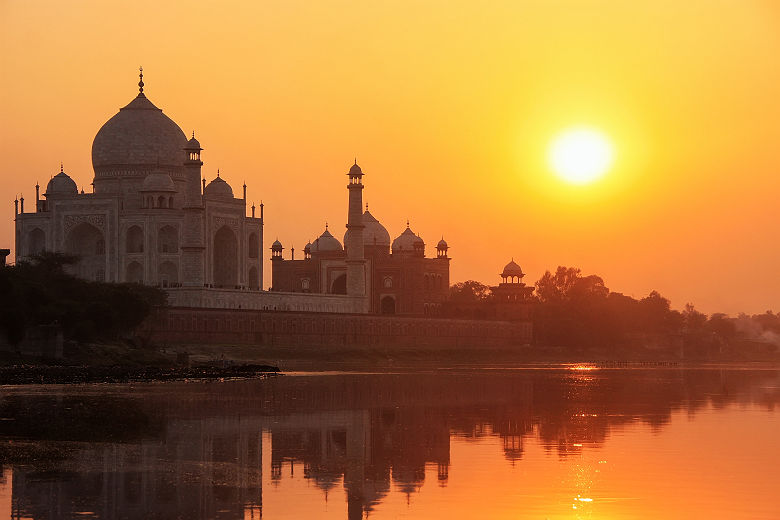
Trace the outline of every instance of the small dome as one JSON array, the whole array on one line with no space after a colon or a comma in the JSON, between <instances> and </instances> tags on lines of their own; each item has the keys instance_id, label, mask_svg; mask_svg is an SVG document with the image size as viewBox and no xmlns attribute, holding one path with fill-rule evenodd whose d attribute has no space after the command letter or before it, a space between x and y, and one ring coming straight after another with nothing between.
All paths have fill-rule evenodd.
<instances>
[{"instance_id":1,"label":"small dome","mask_svg":"<svg viewBox=\"0 0 780 520\"><path fill-rule=\"evenodd\" d=\"M362 221L364 225L363 236L363 242L365 246L373 246L373 245L390 247L391 239L389 233L385 227L366 209L362 217ZM345 244L347 235L345 232L344 239Z\"/></svg>"},{"instance_id":2,"label":"small dome","mask_svg":"<svg viewBox=\"0 0 780 520\"><path fill-rule=\"evenodd\" d=\"M349 171L349 175L363 175L363 173L359 165L355 162L351 167Z\"/></svg>"},{"instance_id":3,"label":"small dome","mask_svg":"<svg viewBox=\"0 0 780 520\"><path fill-rule=\"evenodd\" d=\"M341 244L327 229L312 243L310 248L311 252L322 252L343 251L343 248Z\"/></svg>"},{"instance_id":4,"label":"small dome","mask_svg":"<svg viewBox=\"0 0 780 520\"><path fill-rule=\"evenodd\" d=\"M186 149L189 150L196 150L194 149L200 150L202 149L200 144L198 140L194 137L194 132L191 138L187 143Z\"/></svg>"},{"instance_id":5,"label":"small dome","mask_svg":"<svg viewBox=\"0 0 780 520\"><path fill-rule=\"evenodd\" d=\"M424 247L424 242L422 238L412 232L407 222L407 227L404 232L395 239L392 244L392 249L393 253L400 252L411 252Z\"/></svg>"},{"instance_id":6,"label":"small dome","mask_svg":"<svg viewBox=\"0 0 780 520\"><path fill-rule=\"evenodd\" d=\"M520 266L512 260L504 267L501 277L523 277L524 275Z\"/></svg>"},{"instance_id":7,"label":"small dome","mask_svg":"<svg viewBox=\"0 0 780 520\"><path fill-rule=\"evenodd\" d=\"M77 184L68 175L62 171L52 178L47 185L46 192L47 195L53 194L64 195L78 194Z\"/></svg>"},{"instance_id":8,"label":"small dome","mask_svg":"<svg viewBox=\"0 0 780 520\"><path fill-rule=\"evenodd\" d=\"M311 248L312 246L311 242L307 242L307 243L304 247L304 253L309 253L311 252Z\"/></svg>"},{"instance_id":9,"label":"small dome","mask_svg":"<svg viewBox=\"0 0 780 520\"><path fill-rule=\"evenodd\" d=\"M448 249L448 245L446 241L442 238L438 243L437 246L437 250L444 250Z\"/></svg>"},{"instance_id":10,"label":"small dome","mask_svg":"<svg viewBox=\"0 0 780 520\"><path fill-rule=\"evenodd\" d=\"M161 172L153 172L145 177L140 191L145 192L177 192L175 185L169 174Z\"/></svg>"},{"instance_id":11,"label":"small dome","mask_svg":"<svg viewBox=\"0 0 780 520\"><path fill-rule=\"evenodd\" d=\"M271 248L272 251L282 251L283 247L281 242L277 239L272 243Z\"/></svg>"},{"instance_id":12,"label":"small dome","mask_svg":"<svg viewBox=\"0 0 780 520\"><path fill-rule=\"evenodd\" d=\"M229 184L222 179L218 176L207 185L204 191L204 194L209 197L229 199L233 199L234 197L233 191Z\"/></svg>"},{"instance_id":13,"label":"small dome","mask_svg":"<svg viewBox=\"0 0 780 520\"><path fill-rule=\"evenodd\" d=\"M363 222L364 226L363 236L365 245L373 245L390 246L391 242L390 235L384 226L366 209L363 215Z\"/></svg>"}]
</instances>

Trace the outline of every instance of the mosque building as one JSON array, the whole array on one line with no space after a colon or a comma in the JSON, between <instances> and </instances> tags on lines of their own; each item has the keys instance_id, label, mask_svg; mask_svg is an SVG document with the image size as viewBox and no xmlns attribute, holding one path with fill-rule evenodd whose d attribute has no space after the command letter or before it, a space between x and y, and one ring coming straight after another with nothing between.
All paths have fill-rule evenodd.
<instances>
[{"instance_id":1,"label":"mosque building","mask_svg":"<svg viewBox=\"0 0 780 520\"><path fill-rule=\"evenodd\" d=\"M138 95L100 128L92 144L93 179L91 192L85 193L61 166L41 194L37 184L33 212L25 211L23 197L15 201L16 261L46 250L76 255L80 261L70 269L83 279L112 282L132 282L163 287L172 306L416 315L437 314L449 288L448 246L442 238L433 258L425 258L425 242L408 227L393 242L382 224L362 207L363 172L356 162L348 171L347 230L342 243L327 230L305 248L303 259L283 258L283 246L278 240L271 246L272 290L263 289L263 206L252 206L247 217L247 185L238 198L220 173L207 184L202 175L202 147L193 134L189 140L181 128L146 97L141 70Z\"/></svg>"},{"instance_id":2,"label":"mosque building","mask_svg":"<svg viewBox=\"0 0 780 520\"><path fill-rule=\"evenodd\" d=\"M360 264L359 272L354 275L362 290L368 297L368 312L383 314L437 315L449 291L449 267L448 246L442 237L436 247L436 257L425 258L425 244L422 238L411 230L408 222L405 230L391 243L388 231L368 210L362 211L362 171L356 161L349 171L349 221L344 238L344 246L329 232L328 225L319 237L305 246L302 259L295 260L292 251L290 259L283 259L283 244L277 240L272 245L272 290L290 292L348 294L352 285L349 270Z\"/></svg>"}]
</instances>

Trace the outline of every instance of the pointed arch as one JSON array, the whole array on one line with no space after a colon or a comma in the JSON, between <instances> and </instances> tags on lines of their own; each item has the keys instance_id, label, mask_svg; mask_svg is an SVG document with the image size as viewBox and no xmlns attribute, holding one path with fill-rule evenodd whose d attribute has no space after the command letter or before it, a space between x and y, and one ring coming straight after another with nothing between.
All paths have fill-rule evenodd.
<instances>
[{"instance_id":1,"label":"pointed arch","mask_svg":"<svg viewBox=\"0 0 780 520\"><path fill-rule=\"evenodd\" d=\"M167 287L176 286L178 283L178 267L172 261L165 261L160 264L158 271L159 285L163 287Z\"/></svg>"},{"instance_id":2,"label":"pointed arch","mask_svg":"<svg viewBox=\"0 0 780 520\"><path fill-rule=\"evenodd\" d=\"M39 228L35 228L28 233L27 246L27 250L29 255L33 255L38 254L44 251L45 247L46 239L44 231Z\"/></svg>"},{"instance_id":3,"label":"pointed arch","mask_svg":"<svg viewBox=\"0 0 780 520\"><path fill-rule=\"evenodd\" d=\"M126 253L142 253L144 249L144 238L143 231L139 225L131 225L126 232Z\"/></svg>"},{"instance_id":4,"label":"pointed arch","mask_svg":"<svg viewBox=\"0 0 780 520\"><path fill-rule=\"evenodd\" d=\"M158 253L171 254L178 253L179 249L179 241L178 232L176 228L170 225L166 225L161 227L158 233Z\"/></svg>"},{"instance_id":5,"label":"pointed arch","mask_svg":"<svg viewBox=\"0 0 780 520\"><path fill-rule=\"evenodd\" d=\"M143 283L143 268L142 264L136 261L133 261L128 264L126 268L125 277L125 282L132 283Z\"/></svg>"},{"instance_id":6,"label":"pointed arch","mask_svg":"<svg viewBox=\"0 0 780 520\"><path fill-rule=\"evenodd\" d=\"M347 289L346 285L347 279L346 272L337 276L333 281L331 285L331 294L347 294Z\"/></svg>"},{"instance_id":7,"label":"pointed arch","mask_svg":"<svg viewBox=\"0 0 780 520\"><path fill-rule=\"evenodd\" d=\"M67 235L65 242L65 251L78 257L80 261L70 269L76 276L91 280L98 280L105 277L106 258L105 251L105 240L102 232L95 226L87 222L81 222L72 228Z\"/></svg>"},{"instance_id":8,"label":"pointed arch","mask_svg":"<svg viewBox=\"0 0 780 520\"><path fill-rule=\"evenodd\" d=\"M214 236L213 243L213 256L212 260L213 274L213 282L215 286L232 288L238 285L238 242L235 234L231 228L225 225L218 229Z\"/></svg>"}]
</instances>

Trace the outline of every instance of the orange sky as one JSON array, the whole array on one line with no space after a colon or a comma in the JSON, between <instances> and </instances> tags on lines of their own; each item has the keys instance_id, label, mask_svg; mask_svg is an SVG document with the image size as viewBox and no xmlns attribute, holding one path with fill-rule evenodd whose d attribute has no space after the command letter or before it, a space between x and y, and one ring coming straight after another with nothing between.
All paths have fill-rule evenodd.
<instances>
[{"instance_id":1,"label":"orange sky","mask_svg":"<svg viewBox=\"0 0 780 520\"><path fill-rule=\"evenodd\" d=\"M643 2L551 0L493 2L295 2L198 2L0 1L0 151L4 160L0 182L0 245L13 247L13 197L22 192L31 210L36 179L45 184L62 162L80 186L91 183L91 142L101 125L137 94L137 65L144 65L147 96L204 146L205 175L211 180L219 167L238 195L243 180L249 185L249 200L266 202L266 247L278 236L285 246L298 249L321 232L327 219L340 238L346 216L346 171L355 155L366 173L364 198L394 237L404 229L406 217L428 243L428 255L443 233L451 246L453 282L473 278L491 284L512 255L533 282L547 269L566 264L603 276L609 288L639 297L656 288L679 308L689 301L705 312L780 311L780 230L778 204L780 161L780 9L774 1L656 0ZM579 123L599 128L613 139L617 155L614 169L597 184L575 187L565 185L551 174L544 159L548 142L559 131Z\"/></svg>"}]
</instances>

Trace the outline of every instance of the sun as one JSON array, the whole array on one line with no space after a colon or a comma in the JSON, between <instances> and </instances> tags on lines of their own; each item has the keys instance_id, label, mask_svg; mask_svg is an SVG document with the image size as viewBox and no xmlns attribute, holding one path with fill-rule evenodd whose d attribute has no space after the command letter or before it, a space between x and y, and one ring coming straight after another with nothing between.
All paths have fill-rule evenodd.
<instances>
[{"instance_id":1,"label":"sun","mask_svg":"<svg viewBox=\"0 0 780 520\"><path fill-rule=\"evenodd\" d=\"M584 127L578 127L564 130L551 142L548 152L548 159L551 168L558 176L569 183L582 185L590 183L599 179L610 169L614 159L614 152L612 144L606 136L595 129Z\"/></svg>"}]
</instances>

